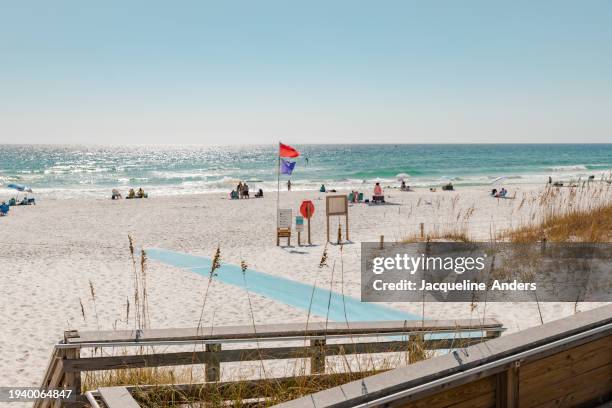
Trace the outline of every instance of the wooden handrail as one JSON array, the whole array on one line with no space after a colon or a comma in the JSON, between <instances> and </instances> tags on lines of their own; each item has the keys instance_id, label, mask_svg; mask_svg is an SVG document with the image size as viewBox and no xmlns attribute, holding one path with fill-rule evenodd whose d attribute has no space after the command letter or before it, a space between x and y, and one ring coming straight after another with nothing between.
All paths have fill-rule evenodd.
<instances>
[{"instance_id":1,"label":"wooden handrail","mask_svg":"<svg viewBox=\"0 0 612 408\"><path fill-rule=\"evenodd\" d=\"M431 320L417 321L411 320L397 321L353 322L348 324L344 322L310 322L306 328L304 324L277 324L256 326L255 331L252 325L236 326L222 326L210 328L193 328L134 330L100 331L91 331L79 332L67 340L65 344L78 345L86 348L88 343L144 342L167 341L174 341L225 340L298 337L307 336L343 335L350 336L406 332L425 332L478 330L489 331L502 330L503 325L497 319L467 320Z\"/></svg>"},{"instance_id":2,"label":"wooden handrail","mask_svg":"<svg viewBox=\"0 0 612 408\"><path fill-rule=\"evenodd\" d=\"M483 320L405 321L338 323L310 323L307 328L302 324L283 324L252 326L231 326L208 328L157 329L138 331L94 331L86 332L70 331L65 333L64 340L56 346L43 383L45 387L62 387L72 389L76 396L80 396L81 390L80 378L82 372L151 367L204 364L206 381L212 382L220 380L220 363L280 359L310 358L312 375L324 373L326 356L407 351L406 345L412 340L419 339L425 349L433 350L467 346L498 337L504 329L501 323L493 318ZM92 357L81 356L80 349L134 345L142 346L137 354L129 354ZM288 341L297 339L307 340L308 344L292 346L270 346L261 348L223 349L222 344L237 341L250 343L272 341ZM177 342L182 345L206 342L205 349L179 352L155 352L152 345ZM454 338L439 333L472 333L471 337ZM334 339L351 339L342 343L326 343L330 337ZM46 408L51 405L42 400L34 408ZM425 336L437 332L438 336ZM402 334L401 340L393 336ZM381 338L372 339L373 335Z\"/></svg>"}]
</instances>

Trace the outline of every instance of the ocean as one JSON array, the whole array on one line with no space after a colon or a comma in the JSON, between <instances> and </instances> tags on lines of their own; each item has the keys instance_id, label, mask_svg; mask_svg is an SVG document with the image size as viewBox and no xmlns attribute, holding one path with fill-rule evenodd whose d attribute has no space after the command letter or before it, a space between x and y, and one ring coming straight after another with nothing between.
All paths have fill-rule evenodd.
<instances>
[{"instance_id":1,"label":"ocean","mask_svg":"<svg viewBox=\"0 0 612 408\"><path fill-rule=\"evenodd\" d=\"M125 192L131 187L141 187L153 195L174 195L213 192L229 192L240 180L247 181L251 189L276 190L277 145L225 146L140 146L30 145L0 145L0 190L5 190L0 199L6 194L6 183L20 183L30 186L35 192L51 198L69 198L82 196L107 197L113 187ZM417 187L437 186L451 180L455 186L489 185L497 177L506 177L503 183L546 183L550 175L555 180L583 180L592 175L599 179L602 175L609 177L612 170L612 144L520 144L350 145L309 145L291 144L301 152L291 178L294 190L315 190L323 183L329 188L358 188L365 183L381 181L383 185L397 185L397 174L408 174L407 184ZM282 175L281 180L283 189L289 176Z\"/></svg>"}]
</instances>

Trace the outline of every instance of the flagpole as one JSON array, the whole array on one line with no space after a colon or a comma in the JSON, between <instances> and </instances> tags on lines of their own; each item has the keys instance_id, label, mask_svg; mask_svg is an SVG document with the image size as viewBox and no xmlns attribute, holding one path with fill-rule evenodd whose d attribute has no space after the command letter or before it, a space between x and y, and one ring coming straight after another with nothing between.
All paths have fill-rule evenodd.
<instances>
[{"instance_id":1,"label":"flagpole","mask_svg":"<svg viewBox=\"0 0 612 408\"><path fill-rule=\"evenodd\" d=\"M277 213L277 229L279 225L279 218L278 220L280 193L280 147L281 143L279 141L277 155L278 156L277 171L277 207L276 205Z\"/></svg>"}]
</instances>

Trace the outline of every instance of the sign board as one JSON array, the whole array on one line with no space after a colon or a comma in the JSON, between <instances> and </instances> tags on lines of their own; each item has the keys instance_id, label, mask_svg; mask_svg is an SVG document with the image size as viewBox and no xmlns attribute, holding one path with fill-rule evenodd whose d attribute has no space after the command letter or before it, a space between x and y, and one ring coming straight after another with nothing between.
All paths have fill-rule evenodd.
<instances>
[{"instance_id":1,"label":"sign board","mask_svg":"<svg viewBox=\"0 0 612 408\"><path fill-rule=\"evenodd\" d=\"M292 223L292 210L290 209L279 209L278 212L278 228L286 228L291 229Z\"/></svg>"},{"instance_id":2,"label":"sign board","mask_svg":"<svg viewBox=\"0 0 612 408\"><path fill-rule=\"evenodd\" d=\"M348 199L346 195L335 195L331 196L326 196L326 212L327 216L338 215L346 215L348 212Z\"/></svg>"},{"instance_id":3,"label":"sign board","mask_svg":"<svg viewBox=\"0 0 612 408\"><path fill-rule=\"evenodd\" d=\"M295 218L296 230L298 232L302 232L304 228L304 217L300 216L296 216Z\"/></svg>"},{"instance_id":4,"label":"sign board","mask_svg":"<svg viewBox=\"0 0 612 408\"><path fill-rule=\"evenodd\" d=\"M326 207L327 229L327 240L329 243L330 221L330 216L345 216L346 239L349 240L349 228L348 205L348 197L345 195L333 195L326 197ZM340 241L340 230L339 233L339 237L338 241Z\"/></svg>"},{"instance_id":5,"label":"sign board","mask_svg":"<svg viewBox=\"0 0 612 408\"><path fill-rule=\"evenodd\" d=\"M306 200L301 203L300 210L300 212L304 218L308 219L312 217L314 214L315 208L313 203L309 200Z\"/></svg>"}]
</instances>

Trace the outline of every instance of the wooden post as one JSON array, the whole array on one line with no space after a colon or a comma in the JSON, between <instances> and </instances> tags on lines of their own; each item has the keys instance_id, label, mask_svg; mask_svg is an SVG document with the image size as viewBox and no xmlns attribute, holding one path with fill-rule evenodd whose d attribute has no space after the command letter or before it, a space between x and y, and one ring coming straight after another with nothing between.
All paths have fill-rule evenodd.
<instances>
[{"instance_id":1,"label":"wooden post","mask_svg":"<svg viewBox=\"0 0 612 408\"><path fill-rule=\"evenodd\" d=\"M210 362L205 365L205 379L207 382L220 381L220 363L214 358L214 354L212 354L213 357ZM206 344L206 351L211 353L220 352L221 350L221 343L212 343L210 344Z\"/></svg>"},{"instance_id":2,"label":"wooden post","mask_svg":"<svg viewBox=\"0 0 612 408\"><path fill-rule=\"evenodd\" d=\"M348 206L347 204L346 221L346 240L348 241L350 240L349 233L349 223L348 210Z\"/></svg>"},{"instance_id":3,"label":"wooden post","mask_svg":"<svg viewBox=\"0 0 612 408\"><path fill-rule=\"evenodd\" d=\"M310 342L312 355L311 360L311 375L316 374L320 374L325 372L325 352L326 340L311 340Z\"/></svg>"},{"instance_id":4,"label":"wooden post","mask_svg":"<svg viewBox=\"0 0 612 408\"><path fill-rule=\"evenodd\" d=\"M329 237L329 215L326 216L327 220L327 242L331 241L330 240Z\"/></svg>"},{"instance_id":5,"label":"wooden post","mask_svg":"<svg viewBox=\"0 0 612 408\"><path fill-rule=\"evenodd\" d=\"M496 408L519 408L519 379L520 361L516 361L512 363L512 367L507 370L497 374L496 381Z\"/></svg>"},{"instance_id":6,"label":"wooden post","mask_svg":"<svg viewBox=\"0 0 612 408\"><path fill-rule=\"evenodd\" d=\"M301 246L301 233L302 232L298 231L297 239L298 243L298 246Z\"/></svg>"},{"instance_id":7,"label":"wooden post","mask_svg":"<svg viewBox=\"0 0 612 408\"><path fill-rule=\"evenodd\" d=\"M379 247L381 250L384 249L384 235L380 235L380 243Z\"/></svg>"},{"instance_id":8,"label":"wooden post","mask_svg":"<svg viewBox=\"0 0 612 408\"><path fill-rule=\"evenodd\" d=\"M424 223L420 223L420 238L424 239Z\"/></svg>"},{"instance_id":9,"label":"wooden post","mask_svg":"<svg viewBox=\"0 0 612 408\"><path fill-rule=\"evenodd\" d=\"M64 388L72 390L73 395L77 396L81 396L81 376L80 372L73 372L64 372ZM63 355L63 359L80 359L80 348L70 348L64 350ZM64 342L71 338L78 338L79 336L78 331L74 330L70 331L64 331Z\"/></svg>"},{"instance_id":10,"label":"wooden post","mask_svg":"<svg viewBox=\"0 0 612 408\"><path fill-rule=\"evenodd\" d=\"M341 224L339 222L338 226L337 243L338 244L340 244L342 240Z\"/></svg>"},{"instance_id":11,"label":"wooden post","mask_svg":"<svg viewBox=\"0 0 612 408\"><path fill-rule=\"evenodd\" d=\"M307 217L308 227L308 245L312 245L311 242L311 218L312 216L310 210L310 206L306 206Z\"/></svg>"}]
</instances>

